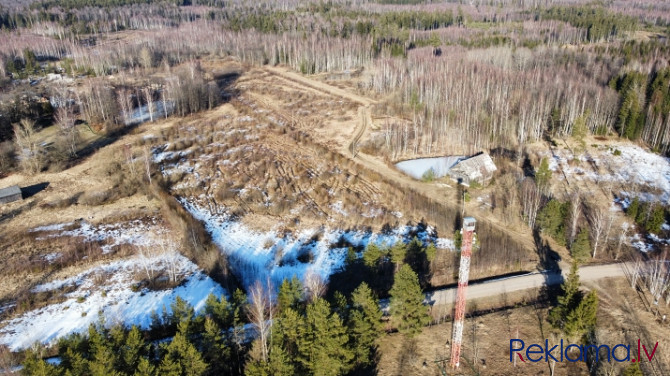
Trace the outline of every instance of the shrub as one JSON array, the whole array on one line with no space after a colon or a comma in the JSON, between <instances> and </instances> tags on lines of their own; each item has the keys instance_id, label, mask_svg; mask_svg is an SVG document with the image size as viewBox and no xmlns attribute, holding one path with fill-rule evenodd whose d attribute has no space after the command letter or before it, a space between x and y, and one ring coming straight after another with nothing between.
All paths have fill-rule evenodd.
<instances>
[{"instance_id":1,"label":"shrub","mask_svg":"<svg viewBox=\"0 0 670 376\"><path fill-rule=\"evenodd\" d=\"M432 182L435 178L435 172L433 168L431 166L422 176L422 181L427 182Z\"/></svg>"}]
</instances>

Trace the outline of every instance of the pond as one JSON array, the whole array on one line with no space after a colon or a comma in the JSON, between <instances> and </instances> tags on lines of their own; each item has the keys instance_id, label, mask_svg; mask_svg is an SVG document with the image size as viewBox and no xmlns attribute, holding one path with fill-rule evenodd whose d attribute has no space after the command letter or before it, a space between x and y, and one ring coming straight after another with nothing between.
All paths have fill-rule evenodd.
<instances>
[{"instance_id":1,"label":"pond","mask_svg":"<svg viewBox=\"0 0 670 376\"><path fill-rule=\"evenodd\" d=\"M421 158L403 161L395 164L396 167L408 175L418 179L422 179L422 177L429 169L433 169L435 178L439 178L445 176L452 167L461 160L465 158L464 156L442 156L444 157Z\"/></svg>"}]
</instances>

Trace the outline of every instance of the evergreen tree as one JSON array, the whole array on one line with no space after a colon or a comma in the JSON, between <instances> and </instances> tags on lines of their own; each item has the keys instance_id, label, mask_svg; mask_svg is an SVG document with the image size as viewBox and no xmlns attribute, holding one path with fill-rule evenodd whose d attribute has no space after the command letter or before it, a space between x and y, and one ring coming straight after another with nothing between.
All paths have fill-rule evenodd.
<instances>
[{"instance_id":1,"label":"evergreen tree","mask_svg":"<svg viewBox=\"0 0 670 376\"><path fill-rule=\"evenodd\" d=\"M45 361L34 351L28 350L26 354L26 357L23 363L23 368L20 372L24 375L37 376L53 376L58 375L57 368L49 364Z\"/></svg>"},{"instance_id":2,"label":"evergreen tree","mask_svg":"<svg viewBox=\"0 0 670 376\"><path fill-rule=\"evenodd\" d=\"M131 374L138 368L140 361L146 354L146 346L142 334L137 326L133 326L126 336L125 338L124 345L120 347L121 370L127 374Z\"/></svg>"},{"instance_id":3,"label":"evergreen tree","mask_svg":"<svg viewBox=\"0 0 670 376\"><path fill-rule=\"evenodd\" d=\"M538 214L537 218L537 222L542 230L545 232L560 244L564 245L566 244L565 233L565 219L567 215L567 205L560 202L554 199L552 199L546 204Z\"/></svg>"},{"instance_id":4,"label":"evergreen tree","mask_svg":"<svg viewBox=\"0 0 670 376\"><path fill-rule=\"evenodd\" d=\"M356 363L365 366L370 364L372 355L376 352L376 341L382 332L382 313L379 307L379 302L374 296L372 291L364 281L352 294L351 299L351 310L349 318L349 325L351 336L352 348Z\"/></svg>"},{"instance_id":5,"label":"evergreen tree","mask_svg":"<svg viewBox=\"0 0 670 376\"><path fill-rule=\"evenodd\" d=\"M226 346L221 329L213 319L206 317L204 323L204 330L202 334L202 353L204 361L209 365L208 370L208 375L217 375L230 374L232 370L229 368L230 362L230 349Z\"/></svg>"},{"instance_id":6,"label":"evergreen tree","mask_svg":"<svg viewBox=\"0 0 670 376\"><path fill-rule=\"evenodd\" d=\"M303 286L299 279L295 275L289 280L285 278L280 286L277 298L279 312L280 314L285 310L289 308L298 309L299 304L303 298Z\"/></svg>"},{"instance_id":7,"label":"evergreen tree","mask_svg":"<svg viewBox=\"0 0 670 376\"><path fill-rule=\"evenodd\" d=\"M403 265L397 273L396 272L394 283L390 291L390 311L396 326L400 332L412 336L419 333L423 326L427 325L430 321L430 317L428 313L428 307L423 304L424 296L421 289L417 275L408 265Z\"/></svg>"},{"instance_id":8,"label":"evergreen tree","mask_svg":"<svg viewBox=\"0 0 670 376\"><path fill-rule=\"evenodd\" d=\"M588 260L590 257L591 248L589 232L587 228L582 228L579 232L574 243L572 245L570 249L571 255L577 262L582 263Z\"/></svg>"},{"instance_id":9,"label":"evergreen tree","mask_svg":"<svg viewBox=\"0 0 670 376\"><path fill-rule=\"evenodd\" d=\"M462 244L462 234L460 230L455 230L454 233L454 246L456 250L460 252Z\"/></svg>"},{"instance_id":10,"label":"evergreen tree","mask_svg":"<svg viewBox=\"0 0 670 376\"><path fill-rule=\"evenodd\" d=\"M231 307L225 296L218 298L213 294L209 294L206 300L204 310L206 315L210 317L220 328L227 328L232 326L232 316Z\"/></svg>"},{"instance_id":11,"label":"evergreen tree","mask_svg":"<svg viewBox=\"0 0 670 376\"><path fill-rule=\"evenodd\" d=\"M201 355L195 347L187 339L183 332L179 330L176 334L170 344L164 347L165 354L158 369L159 375L182 376L195 376L204 374L207 368L207 364L203 360Z\"/></svg>"},{"instance_id":12,"label":"evergreen tree","mask_svg":"<svg viewBox=\"0 0 670 376\"><path fill-rule=\"evenodd\" d=\"M636 196L629 205L626 211L627 215L635 221L638 216L640 204L639 200Z\"/></svg>"},{"instance_id":13,"label":"evergreen tree","mask_svg":"<svg viewBox=\"0 0 670 376\"><path fill-rule=\"evenodd\" d=\"M171 326L175 326L182 322L191 321L195 315L194 308L187 302L181 298L182 297L177 296L174 302L170 305L171 311L169 317L169 321Z\"/></svg>"},{"instance_id":14,"label":"evergreen tree","mask_svg":"<svg viewBox=\"0 0 670 376\"><path fill-rule=\"evenodd\" d=\"M305 323L301 328L298 342L299 361L308 374L315 375L339 375L348 371L353 355L347 344L349 339L342 321L338 315L331 312L329 304L323 298L319 298L306 307Z\"/></svg>"},{"instance_id":15,"label":"evergreen tree","mask_svg":"<svg viewBox=\"0 0 670 376\"><path fill-rule=\"evenodd\" d=\"M426 260L430 263L434 261L437 251L436 247L435 247L434 243L429 243L424 250L426 256Z\"/></svg>"},{"instance_id":16,"label":"evergreen tree","mask_svg":"<svg viewBox=\"0 0 670 376\"><path fill-rule=\"evenodd\" d=\"M369 243L367 246L363 255L363 259L364 263L368 268L372 269L376 268L383 255L383 253L378 246L373 243Z\"/></svg>"},{"instance_id":17,"label":"evergreen tree","mask_svg":"<svg viewBox=\"0 0 670 376\"><path fill-rule=\"evenodd\" d=\"M407 254L407 246L401 241L397 241L391 248L391 259L395 266L397 271L402 263L403 264Z\"/></svg>"},{"instance_id":18,"label":"evergreen tree","mask_svg":"<svg viewBox=\"0 0 670 376\"><path fill-rule=\"evenodd\" d=\"M537 186L541 192L546 193L549 187L551 180L552 176L552 172L549 167L549 163L547 157L541 159L540 165L535 174L535 181Z\"/></svg>"},{"instance_id":19,"label":"evergreen tree","mask_svg":"<svg viewBox=\"0 0 670 376\"><path fill-rule=\"evenodd\" d=\"M563 328L565 333L570 337L577 336L581 337L583 341L586 335L596 328L598 300L596 290L591 290L580 302L577 307L568 314Z\"/></svg>"},{"instance_id":20,"label":"evergreen tree","mask_svg":"<svg viewBox=\"0 0 670 376\"><path fill-rule=\"evenodd\" d=\"M626 368L623 373L623 376L644 376L640 368L639 363L633 363Z\"/></svg>"},{"instance_id":21,"label":"evergreen tree","mask_svg":"<svg viewBox=\"0 0 670 376\"><path fill-rule=\"evenodd\" d=\"M283 344L283 348L285 352L290 359L297 359L299 354L298 347L298 340L304 320L300 314L295 309L288 308L283 312L282 316L278 319L278 323L273 332L273 342L279 342Z\"/></svg>"},{"instance_id":22,"label":"evergreen tree","mask_svg":"<svg viewBox=\"0 0 670 376\"><path fill-rule=\"evenodd\" d=\"M136 376L151 376L155 375L155 368L147 358L143 357L139 360L136 370L133 375Z\"/></svg>"},{"instance_id":23,"label":"evergreen tree","mask_svg":"<svg viewBox=\"0 0 670 376\"><path fill-rule=\"evenodd\" d=\"M564 329L568 318L579 305L583 296L580 290L580 283L578 271L578 265L576 261L573 261L571 265L571 269L567 278L561 286L562 292L561 296L558 297L558 302L557 306L551 309L548 316L549 321L555 328Z\"/></svg>"},{"instance_id":24,"label":"evergreen tree","mask_svg":"<svg viewBox=\"0 0 670 376\"><path fill-rule=\"evenodd\" d=\"M572 132L572 136L578 145L575 151L578 155L584 152L586 148L586 137L588 133L588 129L587 122L589 114L588 108L585 113L578 117L574 122ZM544 161L547 158L543 158Z\"/></svg>"},{"instance_id":25,"label":"evergreen tree","mask_svg":"<svg viewBox=\"0 0 670 376\"><path fill-rule=\"evenodd\" d=\"M649 218L645 224L645 229L649 232L658 234L661 230L662 226L665 221L665 210L661 205L657 204L654 207Z\"/></svg>"},{"instance_id":26,"label":"evergreen tree","mask_svg":"<svg viewBox=\"0 0 670 376\"><path fill-rule=\"evenodd\" d=\"M270 348L270 352L268 361L268 365L269 375L276 376L290 376L295 374L294 366L291 362L289 357L282 347L280 346L279 342L274 342Z\"/></svg>"},{"instance_id":27,"label":"evergreen tree","mask_svg":"<svg viewBox=\"0 0 670 376\"><path fill-rule=\"evenodd\" d=\"M116 355L108 343L104 331L99 331L92 323L89 327L89 341L90 351L89 365L88 367L92 376L105 376L116 375L120 374L113 368L116 362Z\"/></svg>"}]
</instances>

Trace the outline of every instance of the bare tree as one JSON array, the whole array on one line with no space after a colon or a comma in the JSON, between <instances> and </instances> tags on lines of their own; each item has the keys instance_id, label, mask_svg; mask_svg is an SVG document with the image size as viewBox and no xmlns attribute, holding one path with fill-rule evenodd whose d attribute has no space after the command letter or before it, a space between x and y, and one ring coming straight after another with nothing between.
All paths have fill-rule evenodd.
<instances>
[{"instance_id":1,"label":"bare tree","mask_svg":"<svg viewBox=\"0 0 670 376\"><path fill-rule=\"evenodd\" d=\"M308 302L313 302L324 294L326 290L326 285L320 276L312 271L309 271L304 278L304 284L307 294L306 294Z\"/></svg>"},{"instance_id":2,"label":"bare tree","mask_svg":"<svg viewBox=\"0 0 670 376\"><path fill-rule=\"evenodd\" d=\"M588 220L591 227L590 233L592 238L591 240L593 245L593 252L592 257L595 258L597 254L599 243L607 225L607 215L606 210L599 204L594 202L589 206Z\"/></svg>"},{"instance_id":3,"label":"bare tree","mask_svg":"<svg viewBox=\"0 0 670 376\"><path fill-rule=\"evenodd\" d=\"M649 291L654 298L654 304L657 304L670 289L670 267L668 267L667 252L663 252L663 254L653 258L645 263L646 265L644 278Z\"/></svg>"},{"instance_id":4,"label":"bare tree","mask_svg":"<svg viewBox=\"0 0 670 376\"><path fill-rule=\"evenodd\" d=\"M152 89L148 86L142 89L147 105L147 110L149 114L150 118L150 121L153 122L154 120L154 110L153 93Z\"/></svg>"},{"instance_id":5,"label":"bare tree","mask_svg":"<svg viewBox=\"0 0 670 376\"><path fill-rule=\"evenodd\" d=\"M578 192L574 191L570 197L570 211L569 234L568 243L571 245L574 241L577 233L578 223L581 216L581 198Z\"/></svg>"},{"instance_id":6,"label":"bare tree","mask_svg":"<svg viewBox=\"0 0 670 376\"><path fill-rule=\"evenodd\" d=\"M35 122L29 119L21 119L20 123L14 125L14 130L16 147L21 167L24 171L32 174L41 171L43 160L43 147L39 145L36 135Z\"/></svg>"},{"instance_id":7,"label":"bare tree","mask_svg":"<svg viewBox=\"0 0 670 376\"><path fill-rule=\"evenodd\" d=\"M121 109L124 123L129 122L131 117L133 108L131 91L127 89L123 88L117 92L117 100Z\"/></svg>"},{"instance_id":8,"label":"bare tree","mask_svg":"<svg viewBox=\"0 0 670 376\"><path fill-rule=\"evenodd\" d=\"M247 309L247 315L251 323L254 327L258 336L259 342L261 346L261 356L263 361L267 361L269 352L269 348L268 339L270 335L272 323L272 312L274 308L270 297L271 291L270 286L264 286L258 279L251 287L249 294L250 299L250 303Z\"/></svg>"},{"instance_id":9,"label":"bare tree","mask_svg":"<svg viewBox=\"0 0 670 376\"><path fill-rule=\"evenodd\" d=\"M148 280L153 282L155 275L155 270L156 252L157 248L144 245L138 248L138 258L139 264L144 271Z\"/></svg>"},{"instance_id":10,"label":"bare tree","mask_svg":"<svg viewBox=\"0 0 670 376\"><path fill-rule=\"evenodd\" d=\"M624 222L621 226L617 241L617 246L615 252L614 259L617 260L619 258L622 246L625 243L630 226L627 222Z\"/></svg>"},{"instance_id":11,"label":"bare tree","mask_svg":"<svg viewBox=\"0 0 670 376\"><path fill-rule=\"evenodd\" d=\"M153 54L151 50L145 46L140 50L139 59L141 64L145 69L149 69L152 68L153 64Z\"/></svg>"},{"instance_id":12,"label":"bare tree","mask_svg":"<svg viewBox=\"0 0 670 376\"><path fill-rule=\"evenodd\" d=\"M523 209L523 217L530 228L533 229L534 227L542 196L534 180L530 178L525 178L521 186L521 198Z\"/></svg>"},{"instance_id":13,"label":"bare tree","mask_svg":"<svg viewBox=\"0 0 670 376\"><path fill-rule=\"evenodd\" d=\"M144 159L145 171L148 181L150 185L152 184L151 171L151 162L152 156L151 158L151 153L148 147L145 146L143 150L144 154Z\"/></svg>"},{"instance_id":14,"label":"bare tree","mask_svg":"<svg viewBox=\"0 0 670 376\"><path fill-rule=\"evenodd\" d=\"M181 257L180 253L178 252L179 244L169 244L163 239L158 240L158 246L160 247L162 260L166 263L169 281L175 284L178 282L179 269Z\"/></svg>"},{"instance_id":15,"label":"bare tree","mask_svg":"<svg viewBox=\"0 0 670 376\"><path fill-rule=\"evenodd\" d=\"M57 108L55 115L56 124L58 124L60 136L63 141L69 155L72 157L76 157L77 146L79 142L79 132L75 124L75 115L72 106L66 105Z\"/></svg>"}]
</instances>

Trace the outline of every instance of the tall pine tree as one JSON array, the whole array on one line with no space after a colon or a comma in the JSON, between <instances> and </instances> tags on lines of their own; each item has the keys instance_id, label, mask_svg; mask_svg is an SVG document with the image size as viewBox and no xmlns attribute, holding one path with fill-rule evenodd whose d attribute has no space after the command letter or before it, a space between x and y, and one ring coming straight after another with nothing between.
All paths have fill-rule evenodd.
<instances>
[{"instance_id":1,"label":"tall pine tree","mask_svg":"<svg viewBox=\"0 0 670 376\"><path fill-rule=\"evenodd\" d=\"M350 365L353 355L347 344L349 340L346 330L339 316L331 311L329 304L323 298L319 298L306 307L305 323L301 328L298 343L299 361L307 373L313 375L339 375L345 373L350 369Z\"/></svg>"},{"instance_id":2,"label":"tall pine tree","mask_svg":"<svg viewBox=\"0 0 670 376\"><path fill-rule=\"evenodd\" d=\"M393 321L400 332L412 336L420 332L423 326L427 325L430 321L430 317L428 313L428 307L423 304L424 296L421 290L417 276L408 264L404 264L396 274L393 286L390 291L390 311Z\"/></svg>"},{"instance_id":3,"label":"tall pine tree","mask_svg":"<svg viewBox=\"0 0 670 376\"><path fill-rule=\"evenodd\" d=\"M370 364L376 351L376 341L382 332L382 313L380 309L378 300L373 296L373 292L364 281L352 294L351 299L351 308L349 316L349 327L351 335L351 339L352 349L354 353L355 362L360 366L366 366Z\"/></svg>"}]
</instances>

